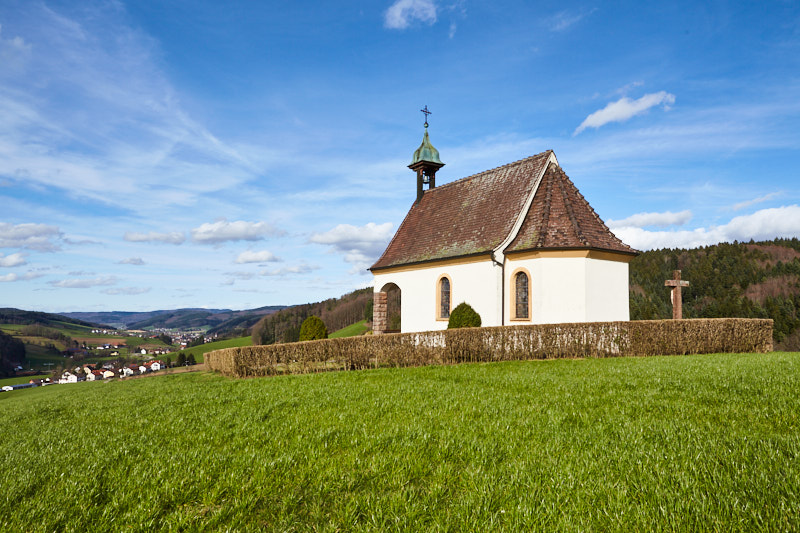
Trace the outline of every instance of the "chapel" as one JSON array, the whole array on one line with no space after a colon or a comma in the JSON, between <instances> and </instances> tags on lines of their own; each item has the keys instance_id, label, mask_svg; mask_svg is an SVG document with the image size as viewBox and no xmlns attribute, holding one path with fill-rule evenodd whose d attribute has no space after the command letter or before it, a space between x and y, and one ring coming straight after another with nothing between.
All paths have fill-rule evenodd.
<instances>
[{"instance_id":1,"label":"chapel","mask_svg":"<svg viewBox=\"0 0 800 533\"><path fill-rule=\"evenodd\" d=\"M629 320L629 296L628 263L638 253L615 236L598 216L560 166L555 153L551 150L436 187L435 174L444 164L430 141L427 120L422 143L413 155L409 168L416 173L417 195L413 205L380 258L370 269L374 277L373 329L375 333L428 331L446 328L452 308L464 301L472 306L481 317L483 326Z\"/></svg>"}]
</instances>

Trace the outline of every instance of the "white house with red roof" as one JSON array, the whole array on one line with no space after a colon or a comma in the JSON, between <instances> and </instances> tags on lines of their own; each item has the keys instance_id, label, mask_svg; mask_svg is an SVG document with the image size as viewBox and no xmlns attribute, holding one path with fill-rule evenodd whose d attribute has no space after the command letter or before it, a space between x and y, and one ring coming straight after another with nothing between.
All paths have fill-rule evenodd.
<instances>
[{"instance_id":1,"label":"white house with red roof","mask_svg":"<svg viewBox=\"0 0 800 533\"><path fill-rule=\"evenodd\" d=\"M628 263L638 253L618 239L598 216L560 166L552 150L436 187L434 174L444 165L430 142L426 125L423 141L409 166L417 174L417 198L388 246L371 270L374 277L374 333L428 331L446 328L452 308L465 301L480 314L483 326L629 320Z\"/></svg>"}]
</instances>

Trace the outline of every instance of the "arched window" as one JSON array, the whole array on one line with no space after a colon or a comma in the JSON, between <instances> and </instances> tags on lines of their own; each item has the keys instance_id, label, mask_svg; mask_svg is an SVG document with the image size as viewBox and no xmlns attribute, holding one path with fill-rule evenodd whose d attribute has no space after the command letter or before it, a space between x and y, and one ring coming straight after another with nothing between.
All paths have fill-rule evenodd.
<instances>
[{"instance_id":1,"label":"arched window","mask_svg":"<svg viewBox=\"0 0 800 533\"><path fill-rule=\"evenodd\" d=\"M527 273L523 271L519 271L514 275L515 293L515 319L530 319L530 303L529 280Z\"/></svg>"},{"instance_id":2,"label":"arched window","mask_svg":"<svg viewBox=\"0 0 800 533\"><path fill-rule=\"evenodd\" d=\"M440 319L449 319L451 306L450 307L451 299L451 284L448 277L443 276L439 279L437 299L437 317Z\"/></svg>"}]
</instances>

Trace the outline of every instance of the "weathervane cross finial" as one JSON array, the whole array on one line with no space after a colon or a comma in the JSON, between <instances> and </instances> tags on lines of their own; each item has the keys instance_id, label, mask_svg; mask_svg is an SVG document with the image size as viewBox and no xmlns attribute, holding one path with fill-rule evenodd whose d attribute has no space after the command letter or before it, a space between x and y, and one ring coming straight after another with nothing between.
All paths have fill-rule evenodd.
<instances>
[{"instance_id":1,"label":"weathervane cross finial","mask_svg":"<svg viewBox=\"0 0 800 533\"><path fill-rule=\"evenodd\" d=\"M428 115L432 114L433 113L429 111L427 107L427 105L425 105L423 109L420 110L421 112L425 114L425 121L424 126L427 127L428 127Z\"/></svg>"}]
</instances>

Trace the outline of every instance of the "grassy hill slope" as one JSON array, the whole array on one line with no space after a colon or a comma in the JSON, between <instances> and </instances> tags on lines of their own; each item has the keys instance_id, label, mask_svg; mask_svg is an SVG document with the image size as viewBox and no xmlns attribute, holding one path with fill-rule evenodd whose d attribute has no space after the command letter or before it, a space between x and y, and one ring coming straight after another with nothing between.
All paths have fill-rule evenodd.
<instances>
[{"instance_id":1,"label":"grassy hill slope","mask_svg":"<svg viewBox=\"0 0 800 533\"><path fill-rule=\"evenodd\" d=\"M5 479L0 488L0 530L82 531L91 523L114 529L224 530L471 531L591 530L595 531L676 530L798 530L800 522L800 353L522 362L348 372L242 380L234 380L203 373L157 376L139 380L66 385L0 394L0 467Z\"/></svg>"},{"instance_id":2,"label":"grassy hill slope","mask_svg":"<svg viewBox=\"0 0 800 533\"><path fill-rule=\"evenodd\" d=\"M248 346L252 343L251 337L247 336L206 343L201 345L181 350L187 358L191 354L195 355L195 360L198 364L204 362L204 354L214 350L233 347ZM170 355L173 363L175 362L178 352L177 352Z\"/></svg>"},{"instance_id":3,"label":"grassy hill slope","mask_svg":"<svg viewBox=\"0 0 800 533\"><path fill-rule=\"evenodd\" d=\"M264 317L255 324L252 329L253 344L268 344L286 342L294 342L298 340L300 328L304 320L313 314L323 320L329 332L333 332L354 324L365 319L365 309L371 305L373 291L371 287L354 291L339 298L289 307Z\"/></svg>"}]
</instances>

